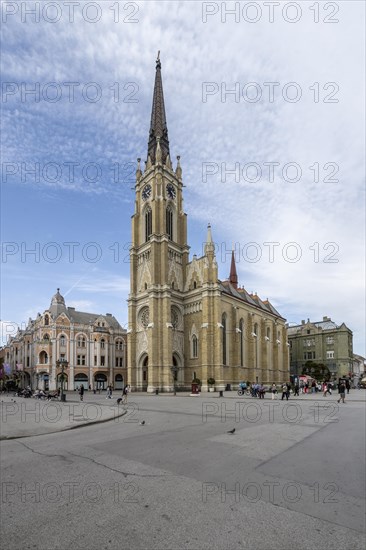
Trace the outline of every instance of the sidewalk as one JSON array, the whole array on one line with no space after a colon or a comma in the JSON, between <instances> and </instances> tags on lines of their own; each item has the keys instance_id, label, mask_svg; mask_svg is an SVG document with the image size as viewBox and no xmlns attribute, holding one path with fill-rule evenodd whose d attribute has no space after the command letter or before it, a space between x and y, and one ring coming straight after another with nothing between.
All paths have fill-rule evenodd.
<instances>
[{"instance_id":1,"label":"sidewalk","mask_svg":"<svg viewBox=\"0 0 366 550\"><path fill-rule=\"evenodd\" d=\"M126 414L127 410L123 405L117 405L116 400L108 400L108 402L91 398L97 396L89 395L85 396L84 401L80 402L77 395L71 392L66 394L66 403L55 400L46 401L32 398L26 398L1 395L0 400L1 409L0 440L34 436L58 432L110 421L116 421Z\"/></svg>"}]
</instances>

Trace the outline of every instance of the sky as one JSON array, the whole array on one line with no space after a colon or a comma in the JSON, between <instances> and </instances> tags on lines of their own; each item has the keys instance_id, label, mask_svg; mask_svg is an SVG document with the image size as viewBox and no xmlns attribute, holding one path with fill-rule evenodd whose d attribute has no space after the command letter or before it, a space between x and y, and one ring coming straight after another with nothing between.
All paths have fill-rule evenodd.
<instances>
[{"instance_id":1,"label":"sky","mask_svg":"<svg viewBox=\"0 0 366 550\"><path fill-rule=\"evenodd\" d=\"M365 356L365 229L364 98L365 5L362 1L312 2L210 2L188 1L2 2L1 57L2 90L1 163L1 340L48 307L58 286L68 306L94 313L112 313L124 327L128 327L129 257L131 218L133 213L136 158L146 160L156 56L160 52L171 157L181 156L184 187L184 205L188 218L188 240L192 254L201 255L207 224L211 222L221 280L229 276L231 249L235 250L240 285L270 301L291 325L328 316L339 325L343 322L353 331L354 352Z\"/></svg>"}]
</instances>

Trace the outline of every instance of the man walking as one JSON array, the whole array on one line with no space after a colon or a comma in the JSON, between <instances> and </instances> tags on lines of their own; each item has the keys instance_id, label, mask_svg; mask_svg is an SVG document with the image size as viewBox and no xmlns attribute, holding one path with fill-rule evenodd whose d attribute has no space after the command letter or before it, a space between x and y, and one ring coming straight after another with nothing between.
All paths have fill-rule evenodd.
<instances>
[{"instance_id":1,"label":"man walking","mask_svg":"<svg viewBox=\"0 0 366 550\"><path fill-rule=\"evenodd\" d=\"M285 382L282 386L282 395L281 400L283 400L285 396L287 401L289 397L289 395L288 388L286 383Z\"/></svg>"},{"instance_id":2,"label":"man walking","mask_svg":"<svg viewBox=\"0 0 366 550\"><path fill-rule=\"evenodd\" d=\"M344 404L345 402L345 398L346 386L344 381L341 381L340 385L339 386L339 392L340 396L337 402L340 403L341 399Z\"/></svg>"}]
</instances>

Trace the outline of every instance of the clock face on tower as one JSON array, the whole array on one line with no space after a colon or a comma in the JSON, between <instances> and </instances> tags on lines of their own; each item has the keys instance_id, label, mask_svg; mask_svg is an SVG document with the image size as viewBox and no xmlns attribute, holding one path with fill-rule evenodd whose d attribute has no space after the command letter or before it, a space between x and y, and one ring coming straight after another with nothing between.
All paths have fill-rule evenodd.
<instances>
[{"instance_id":1,"label":"clock face on tower","mask_svg":"<svg viewBox=\"0 0 366 550\"><path fill-rule=\"evenodd\" d=\"M150 199L152 189L150 185L146 185L143 190L142 193L142 197L145 202L149 197Z\"/></svg>"},{"instance_id":2,"label":"clock face on tower","mask_svg":"<svg viewBox=\"0 0 366 550\"><path fill-rule=\"evenodd\" d=\"M174 186L171 184L167 184L166 189L167 195L170 199L174 199L176 195L176 192Z\"/></svg>"}]
</instances>

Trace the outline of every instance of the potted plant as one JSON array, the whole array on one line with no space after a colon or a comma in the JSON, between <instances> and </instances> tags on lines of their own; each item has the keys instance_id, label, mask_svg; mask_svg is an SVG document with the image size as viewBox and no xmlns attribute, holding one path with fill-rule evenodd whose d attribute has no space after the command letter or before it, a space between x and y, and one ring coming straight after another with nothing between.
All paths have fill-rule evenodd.
<instances>
[{"instance_id":1,"label":"potted plant","mask_svg":"<svg viewBox=\"0 0 366 550\"><path fill-rule=\"evenodd\" d=\"M192 381L192 394L194 394L198 395L200 390L201 381L196 376Z\"/></svg>"},{"instance_id":2,"label":"potted plant","mask_svg":"<svg viewBox=\"0 0 366 550\"><path fill-rule=\"evenodd\" d=\"M209 387L209 392L213 392L214 390L215 379L211 377L207 380L207 383Z\"/></svg>"}]
</instances>

